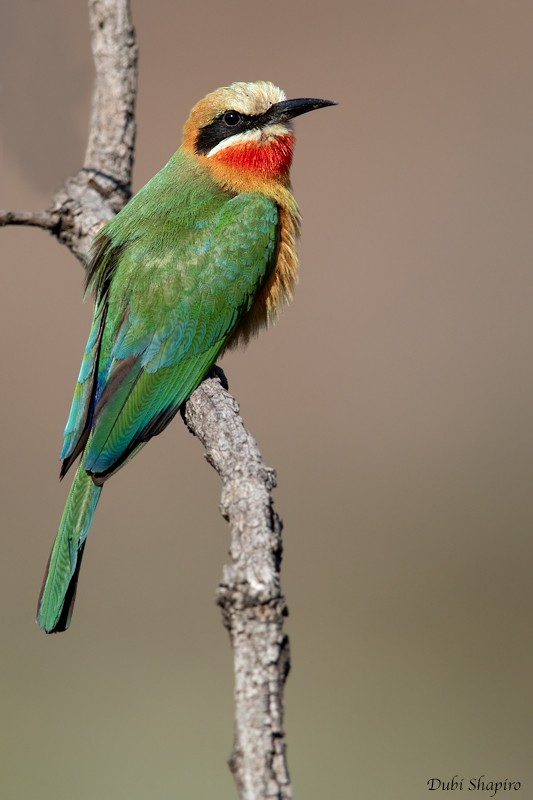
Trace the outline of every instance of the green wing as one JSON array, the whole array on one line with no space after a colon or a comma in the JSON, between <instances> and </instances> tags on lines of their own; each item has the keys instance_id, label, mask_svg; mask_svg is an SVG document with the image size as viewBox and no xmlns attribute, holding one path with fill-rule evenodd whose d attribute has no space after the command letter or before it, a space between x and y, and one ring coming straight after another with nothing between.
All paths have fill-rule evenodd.
<instances>
[{"instance_id":1,"label":"green wing","mask_svg":"<svg viewBox=\"0 0 533 800\"><path fill-rule=\"evenodd\" d=\"M82 463L85 470L102 480L115 471L150 438L163 430L213 365L220 351L268 278L275 262L278 240L278 214L275 202L258 194L242 194L223 203L210 218L199 222L176 242L168 229L154 231L148 227L120 249L111 278L104 258L105 280L100 283L100 308L90 336L65 435L66 468L85 445Z\"/></svg>"}]
</instances>

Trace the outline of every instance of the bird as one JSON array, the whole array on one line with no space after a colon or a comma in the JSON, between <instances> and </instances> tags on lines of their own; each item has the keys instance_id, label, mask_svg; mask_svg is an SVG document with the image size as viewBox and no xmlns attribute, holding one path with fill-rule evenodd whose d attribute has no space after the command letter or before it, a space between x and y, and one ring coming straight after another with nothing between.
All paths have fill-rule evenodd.
<instances>
[{"instance_id":1,"label":"bird","mask_svg":"<svg viewBox=\"0 0 533 800\"><path fill-rule=\"evenodd\" d=\"M295 143L292 119L310 111L337 104L333 101L313 98L287 99L285 93L270 81L236 82L208 94L193 107L184 126L182 144L163 168L96 234L88 258L85 293L94 295L94 315L64 433L60 478L79 460L47 566L38 604L37 623L46 633L65 631L70 625L86 538L105 482L131 459L154 436L162 432L224 351L243 343L277 318L281 308L291 300L297 277L296 241L300 230L300 214L292 192L289 174Z\"/></svg>"}]
</instances>

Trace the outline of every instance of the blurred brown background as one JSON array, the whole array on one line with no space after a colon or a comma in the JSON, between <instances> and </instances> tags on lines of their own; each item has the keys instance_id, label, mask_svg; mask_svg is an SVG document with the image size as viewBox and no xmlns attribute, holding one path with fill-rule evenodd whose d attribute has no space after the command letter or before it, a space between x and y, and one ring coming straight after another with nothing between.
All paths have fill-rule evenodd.
<instances>
[{"instance_id":1,"label":"blurred brown background","mask_svg":"<svg viewBox=\"0 0 533 800\"><path fill-rule=\"evenodd\" d=\"M291 95L335 98L341 105L298 119L293 180L304 218L300 283L295 301L275 329L222 362L245 419L280 478L275 503L285 522L284 589L288 599L293 668L287 687L289 762L297 798L417 799L426 797L429 777L519 779L523 798L532 796L531 640L533 479L532 280L533 5L517 0L366 0L256 4L136 0L133 11L141 51L135 189L141 186L176 149L188 110L204 93L233 80L271 79ZM65 635L45 638L33 623L37 593L68 488L57 481L61 437L92 311L81 303L82 271L69 253L41 230L7 228L1 231L2 410L0 604L1 643L0 794L4 799L235 798L226 762L232 739L231 652L213 600L228 545L228 530L218 513L219 481L179 419L106 487L87 548L73 628ZM21 0L2 4L0 30L0 100L2 156L0 207L40 209L65 176L78 170L84 150L93 75L84 2Z\"/></svg>"}]
</instances>

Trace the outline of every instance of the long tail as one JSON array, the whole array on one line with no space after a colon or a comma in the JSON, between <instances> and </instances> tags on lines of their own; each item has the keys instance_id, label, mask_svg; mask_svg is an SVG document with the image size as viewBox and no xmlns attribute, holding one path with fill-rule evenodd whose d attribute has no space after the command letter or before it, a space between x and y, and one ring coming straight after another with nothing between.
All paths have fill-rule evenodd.
<instances>
[{"instance_id":1,"label":"long tail","mask_svg":"<svg viewBox=\"0 0 533 800\"><path fill-rule=\"evenodd\" d=\"M73 480L58 531L49 560L39 600L37 618L38 625L47 633L63 631L69 627L73 609L77 584L85 542L101 492L102 487L96 485L80 464Z\"/></svg>"}]
</instances>

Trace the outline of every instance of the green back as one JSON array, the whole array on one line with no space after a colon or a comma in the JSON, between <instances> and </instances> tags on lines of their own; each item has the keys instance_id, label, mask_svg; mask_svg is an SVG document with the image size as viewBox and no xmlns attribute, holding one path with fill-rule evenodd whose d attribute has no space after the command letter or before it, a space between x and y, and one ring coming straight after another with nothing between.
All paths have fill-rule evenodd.
<instances>
[{"instance_id":1,"label":"green back","mask_svg":"<svg viewBox=\"0 0 533 800\"><path fill-rule=\"evenodd\" d=\"M179 150L162 170L102 230L95 241L93 261L90 266L88 284L96 292L95 315L66 428L63 455L65 471L83 448L83 468L103 479L117 469L150 438L163 429L213 365L221 349L251 306L275 265L279 232L278 208L273 200L255 193L234 196L219 189L192 157Z\"/></svg>"}]
</instances>

